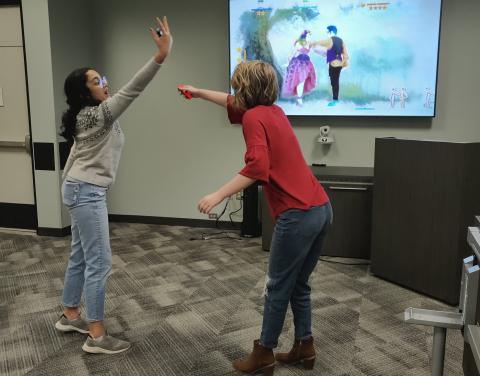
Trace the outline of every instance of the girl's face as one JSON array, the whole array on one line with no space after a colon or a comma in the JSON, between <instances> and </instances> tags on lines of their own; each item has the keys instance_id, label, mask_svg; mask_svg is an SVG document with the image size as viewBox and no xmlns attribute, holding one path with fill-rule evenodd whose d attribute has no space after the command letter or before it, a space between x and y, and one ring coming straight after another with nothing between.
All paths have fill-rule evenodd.
<instances>
[{"instance_id":1,"label":"girl's face","mask_svg":"<svg viewBox=\"0 0 480 376\"><path fill-rule=\"evenodd\" d=\"M92 98L100 102L105 101L109 96L109 91L108 84L104 76L103 79L99 73L94 70L88 70L86 74L87 76L87 81L86 85L90 91Z\"/></svg>"}]
</instances>

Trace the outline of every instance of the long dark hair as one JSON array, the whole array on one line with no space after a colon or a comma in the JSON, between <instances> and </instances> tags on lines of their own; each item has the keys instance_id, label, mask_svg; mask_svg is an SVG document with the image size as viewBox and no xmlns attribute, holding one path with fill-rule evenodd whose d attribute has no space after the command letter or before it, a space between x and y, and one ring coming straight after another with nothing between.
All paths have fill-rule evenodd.
<instances>
[{"instance_id":1,"label":"long dark hair","mask_svg":"<svg viewBox=\"0 0 480 376\"><path fill-rule=\"evenodd\" d=\"M93 99L89 89L86 85L87 81L87 71L92 70L92 68L84 67L72 71L67 77L64 84L64 91L66 98L66 102L69 106L62 116L62 126L60 135L64 137L69 143L73 143L76 125L76 118L81 109L87 106L95 106L100 104L100 102Z\"/></svg>"}]
</instances>

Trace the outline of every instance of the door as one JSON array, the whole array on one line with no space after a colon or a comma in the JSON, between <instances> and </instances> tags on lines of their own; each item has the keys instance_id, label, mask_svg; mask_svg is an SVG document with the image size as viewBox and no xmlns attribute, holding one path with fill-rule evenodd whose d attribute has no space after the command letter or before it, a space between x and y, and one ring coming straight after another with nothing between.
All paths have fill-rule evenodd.
<instances>
[{"instance_id":1,"label":"door","mask_svg":"<svg viewBox=\"0 0 480 376\"><path fill-rule=\"evenodd\" d=\"M32 161L30 150L30 137L25 66L20 6L0 6L0 227L36 229L36 210L35 206Z\"/></svg>"}]
</instances>

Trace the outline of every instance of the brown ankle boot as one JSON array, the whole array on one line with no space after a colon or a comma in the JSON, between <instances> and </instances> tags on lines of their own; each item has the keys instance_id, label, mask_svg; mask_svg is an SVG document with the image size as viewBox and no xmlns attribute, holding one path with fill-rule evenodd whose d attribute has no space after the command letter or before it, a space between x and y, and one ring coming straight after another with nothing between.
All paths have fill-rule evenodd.
<instances>
[{"instance_id":1,"label":"brown ankle boot","mask_svg":"<svg viewBox=\"0 0 480 376\"><path fill-rule=\"evenodd\" d=\"M251 354L247 357L243 359L238 359L233 362L233 367L238 370L252 374L257 373L262 373L266 376L272 376L274 371L275 359L272 349L265 347L261 345L259 340L255 340L253 350Z\"/></svg>"},{"instance_id":2,"label":"brown ankle boot","mask_svg":"<svg viewBox=\"0 0 480 376\"><path fill-rule=\"evenodd\" d=\"M304 369L313 369L316 355L313 343L313 336L308 339L303 341L295 340L292 349L287 353L279 353L275 354L275 359L282 363L288 364L303 363Z\"/></svg>"}]
</instances>

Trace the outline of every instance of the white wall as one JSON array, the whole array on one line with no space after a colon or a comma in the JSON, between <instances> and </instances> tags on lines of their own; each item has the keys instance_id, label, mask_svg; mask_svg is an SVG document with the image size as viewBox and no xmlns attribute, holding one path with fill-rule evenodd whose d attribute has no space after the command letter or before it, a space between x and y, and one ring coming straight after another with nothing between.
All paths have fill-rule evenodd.
<instances>
[{"instance_id":1,"label":"white wall","mask_svg":"<svg viewBox=\"0 0 480 376\"><path fill-rule=\"evenodd\" d=\"M155 16L166 14L169 18L174 38L174 50L170 58L145 92L121 118L121 124L126 136L126 143L116 183L110 193L110 213L117 214L185 218L206 218L195 211L198 199L232 177L242 167L244 146L240 127L228 125L225 111L210 104L194 101L188 102L179 97L176 91L176 84L187 83L219 90L228 90L228 0L211 0L207 1L185 0L169 1L141 0L131 3L103 0L95 3L94 11L100 16L93 27L96 49L93 59L101 73L106 74L114 89L118 89L155 52L147 30ZM476 91L480 84L480 76L476 71L476 62L480 60L480 51L476 47L480 33L480 24L477 19L480 12L480 2L476 0L453 1L445 0L443 11L437 104L437 117L433 119L351 118L291 118L307 162L325 162L330 165L373 166L375 137L389 136L464 141L480 141L480 108ZM331 124L337 142L328 152L315 142L319 126Z\"/></svg>"},{"instance_id":2,"label":"white wall","mask_svg":"<svg viewBox=\"0 0 480 376\"><path fill-rule=\"evenodd\" d=\"M64 81L68 74L77 68L95 66L97 41L94 36L95 25L97 16L92 5L92 0L77 0L73 1L55 0L48 0L52 70L53 85L54 91L54 111L55 123L50 126L55 131L56 139L60 141L64 141L62 137L58 135L61 129L61 116L67 107L63 90ZM60 204L61 209L62 227L70 226L70 217L65 206ZM61 172L59 170L56 184L59 192L62 183ZM59 153L56 152L56 164L59 168Z\"/></svg>"},{"instance_id":3,"label":"white wall","mask_svg":"<svg viewBox=\"0 0 480 376\"><path fill-rule=\"evenodd\" d=\"M66 108L65 97L63 93L63 86L66 76L76 68L94 66L96 62L95 55L96 40L94 36L94 30L96 17L94 9L92 6L92 0L77 0L73 1L55 0L49 0L50 32L52 63L55 109L55 122L57 129L57 133L60 132L61 118L62 113Z\"/></svg>"},{"instance_id":4,"label":"white wall","mask_svg":"<svg viewBox=\"0 0 480 376\"><path fill-rule=\"evenodd\" d=\"M180 83L191 83L226 91L228 87L228 75L227 2L215 0L207 2L181 1L159 3L155 1L137 1L134 6L107 1L100 4L100 12L108 16L103 19L101 36L102 54L102 65L114 89L118 89L156 51L147 28L154 24L154 16L167 14L174 34L174 52L146 91L122 117L121 124L126 136L126 142L116 183L110 194L110 213L183 218L206 218L197 212L196 205L199 199L231 177L242 167L244 146L240 128L228 125L225 111L207 103L188 102L179 97L175 87Z\"/></svg>"}]
</instances>

